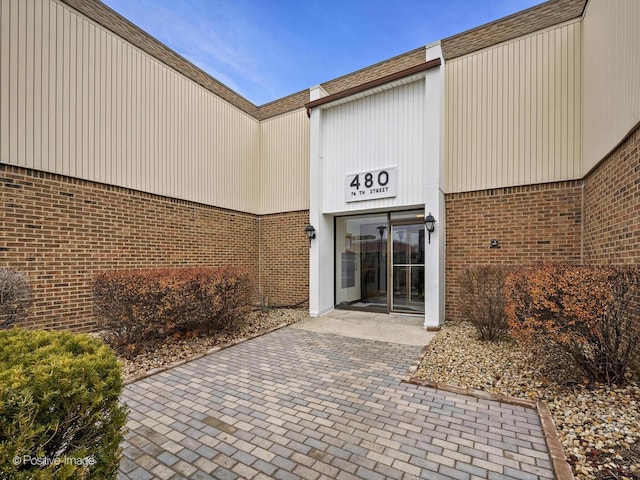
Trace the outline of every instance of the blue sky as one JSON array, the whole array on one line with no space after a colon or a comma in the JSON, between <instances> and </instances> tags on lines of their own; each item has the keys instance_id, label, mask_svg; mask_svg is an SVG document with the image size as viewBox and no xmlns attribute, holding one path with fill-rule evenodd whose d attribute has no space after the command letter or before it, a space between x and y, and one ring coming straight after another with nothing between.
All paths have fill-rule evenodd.
<instances>
[{"instance_id":1,"label":"blue sky","mask_svg":"<svg viewBox=\"0 0 640 480\"><path fill-rule=\"evenodd\" d=\"M488 22L543 2L537 0L102 0L110 7L244 97L258 105L277 99Z\"/></svg>"}]
</instances>

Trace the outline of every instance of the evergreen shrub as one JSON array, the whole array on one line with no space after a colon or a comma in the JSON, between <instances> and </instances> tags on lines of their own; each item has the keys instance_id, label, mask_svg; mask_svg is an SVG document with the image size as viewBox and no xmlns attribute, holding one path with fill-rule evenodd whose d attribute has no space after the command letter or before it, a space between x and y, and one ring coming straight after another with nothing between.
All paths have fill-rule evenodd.
<instances>
[{"instance_id":1,"label":"evergreen shrub","mask_svg":"<svg viewBox=\"0 0 640 480\"><path fill-rule=\"evenodd\" d=\"M113 352L99 340L85 335L63 332L29 331L17 328L0 331L0 479L112 479L116 477L121 454L119 445L123 438L127 408L118 402L123 387L120 367Z\"/></svg>"}]
</instances>

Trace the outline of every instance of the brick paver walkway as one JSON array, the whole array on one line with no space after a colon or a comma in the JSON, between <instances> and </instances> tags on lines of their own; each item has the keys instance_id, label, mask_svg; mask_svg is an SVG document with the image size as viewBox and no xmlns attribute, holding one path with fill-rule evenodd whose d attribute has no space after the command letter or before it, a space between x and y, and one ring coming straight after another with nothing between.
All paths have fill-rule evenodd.
<instances>
[{"instance_id":1,"label":"brick paver walkway","mask_svg":"<svg viewBox=\"0 0 640 480\"><path fill-rule=\"evenodd\" d=\"M134 383L125 388L124 399L131 409L119 479L236 479L346 479L475 478L527 480L553 478L553 472L537 413L533 410L402 383L400 379L421 348L285 328Z\"/></svg>"}]
</instances>

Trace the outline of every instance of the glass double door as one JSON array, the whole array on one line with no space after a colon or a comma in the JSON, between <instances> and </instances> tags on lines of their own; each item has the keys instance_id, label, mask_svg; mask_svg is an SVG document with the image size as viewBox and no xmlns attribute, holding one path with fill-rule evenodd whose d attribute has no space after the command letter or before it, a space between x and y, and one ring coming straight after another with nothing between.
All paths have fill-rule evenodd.
<instances>
[{"instance_id":1,"label":"glass double door","mask_svg":"<svg viewBox=\"0 0 640 480\"><path fill-rule=\"evenodd\" d=\"M412 211L369 214L335 218L335 306L341 308L386 312L424 313L424 276L425 272L424 259L425 248L424 241L425 228L423 223L424 215L422 211Z\"/></svg>"}]
</instances>

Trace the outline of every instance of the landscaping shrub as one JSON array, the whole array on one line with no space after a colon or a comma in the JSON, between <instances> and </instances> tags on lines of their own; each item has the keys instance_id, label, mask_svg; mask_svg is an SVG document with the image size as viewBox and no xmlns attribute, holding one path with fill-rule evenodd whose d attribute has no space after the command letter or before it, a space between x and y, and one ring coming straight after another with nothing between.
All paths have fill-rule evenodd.
<instances>
[{"instance_id":1,"label":"landscaping shrub","mask_svg":"<svg viewBox=\"0 0 640 480\"><path fill-rule=\"evenodd\" d=\"M112 479L116 477L121 453L119 445L123 438L127 408L118 404L122 386L121 372L114 353L100 341L89 336L62 332L28 331L18 328L0 331L0 479L64 479L73 478Z\"/></svg>"},{"instance_id":2,"label":"landscaping shrub","mask_svg":"<svg viewBox=\"0 0 640 480\"><path fill-rule=\"evenodd\" d=\"M249 273L242 269L197 267L199 268L169 269L124 270L103 272L94 278L93 287L94 306L99 324L107 333L106 340L119 352L126 355L136 355L172 335L208 333L228 329L238 317L248 312L252 283Z\"/></svg>"},{"instance_id":3,"label":"landscaping shrub","mask_svg":"<svg viewBox=\"0 0 640 480\"><path fill-rule=\"evenodd\" d=\"M469 267L463 271L460 277L461 291L461 297L463 308L463 314L466 320L473 324L482 340L493 341L502 336L508 329L508 323L505 311L506 300L504 293L505 269L499 266L485 265Z\"/></svg>"},{"instance_id":4,"label":"landscaping shrub","mask_svg":"<svg viewBox=\"0 0 640 480\"><path fill-rule=\"evenodd\" d=\"M552 348L557 348L570 355L589 381L605 382L609 385L623 383L630 363L637 354L640 337L640 272L637 266L591 266L543 265L538 267L511 273L507 278L505 287L508 300L507 312L510 326L515 336L524 342L534 342Z\"/></svg>"},{"instance_id":5,"label":"landscaping shrub","mask_svg":"<svg viewBox=\"0 0 640 480\"><path fill-rule=\"evenodd\" d=\"M19 322L27 317L32 298L32 290L29 283L28 276L24 273L11 268L4 267L0 267L0 329L7 328Z\"/></svg>"}]
</instances>

